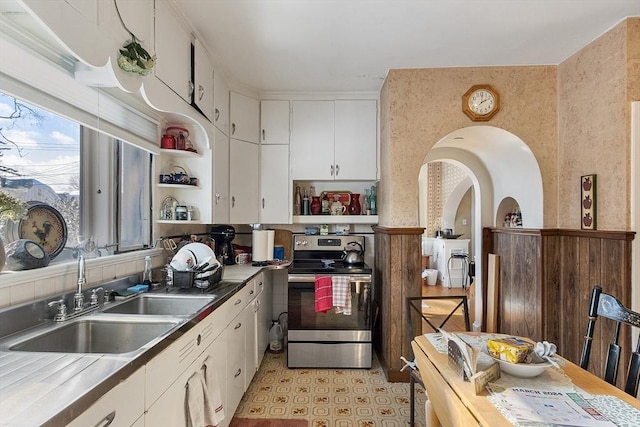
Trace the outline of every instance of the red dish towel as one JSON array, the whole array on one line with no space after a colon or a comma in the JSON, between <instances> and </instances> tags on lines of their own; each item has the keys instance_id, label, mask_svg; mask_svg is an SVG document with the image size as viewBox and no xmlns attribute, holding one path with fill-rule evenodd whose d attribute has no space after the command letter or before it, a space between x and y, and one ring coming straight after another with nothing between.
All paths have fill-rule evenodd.
<instances>
[{"instance_id":1,"label":"red dish towel","mask_svg":"<svg viewBox=\"0 0 640 427\"><path fill-rule=\"evenodd\" d=\"M315 281L315 311L324 313L329 310L333 307L333 301L332 280L330 276L316 276Z\"/></svg>"}]
</instances>

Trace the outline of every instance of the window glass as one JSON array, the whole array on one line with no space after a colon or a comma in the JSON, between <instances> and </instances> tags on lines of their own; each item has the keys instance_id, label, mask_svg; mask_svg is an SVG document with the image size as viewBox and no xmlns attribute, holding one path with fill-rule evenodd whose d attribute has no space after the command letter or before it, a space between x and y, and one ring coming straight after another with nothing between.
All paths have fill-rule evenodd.
<instances>
[{"instance_id":1,"label":"window glass","mask_svg":"<svg viewBox=\"0 0 640 427\"><path fill-rule=\"evenodd\" d=\"M0 93L0 191L23 201L46 203L60 212L66 224L67 232L65 249L56 257L56 261L71 260L81 253L87 257L104 255L148 247L151 240L151 194L150 187L151 155L146 151L10 96ZM19 219L7 220L6 215L0 215L0 232L5 244L20 238ZM46 230L42 229L38 235L45 236Z\"/></svg>"}]
</instances>

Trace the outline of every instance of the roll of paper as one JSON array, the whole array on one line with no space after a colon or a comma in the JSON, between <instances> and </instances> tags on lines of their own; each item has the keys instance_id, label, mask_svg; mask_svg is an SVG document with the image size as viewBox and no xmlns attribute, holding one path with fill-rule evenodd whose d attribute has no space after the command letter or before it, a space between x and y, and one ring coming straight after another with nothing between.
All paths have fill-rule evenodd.
<instances>
[{"instance_id":1,"label":"roll of paper","mask_svg":"<svg viewBox=\"0 0 640 427\"><path fill-rule=\"evenodd\" d=\"M252 234L252 260L255 262L261 262L270 259L267 251L268 239L267 230L254 230Z\"/></svg>"},{"instance_id":2,"label":"roll of paper","mask_svg":"<svg viewBox=\"0 0 640 427\"><path fill-rule=\"evenodd\" d=\"M266 230L267 234L267 245L266 249L267 257L268 260L273 260L274 258L274 246L275 234L275 230Z\"/></svg>"}]
</instances>

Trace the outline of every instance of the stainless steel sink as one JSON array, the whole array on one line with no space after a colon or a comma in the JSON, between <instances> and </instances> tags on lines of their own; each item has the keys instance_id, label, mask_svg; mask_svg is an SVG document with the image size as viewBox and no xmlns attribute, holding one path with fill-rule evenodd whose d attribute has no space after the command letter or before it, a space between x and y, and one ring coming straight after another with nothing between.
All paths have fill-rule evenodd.
<instances>
[{"instance_id":1,"label":"stainless steel sink","mask_svg":"<svg viewBox=\"0 0 640 427\"><path fill-rule=\"evenodd\" d=\"M110 353L115 354L128 353L141 348L162 336L178 325L181 321L168 319L158 320L149 319L105 318L84 318L61 324L50 331L42 333L17 344L12 345L8 350L17 351L73 353Z\"/></svg>"},{"instance_id":2,"label":"stainless steel sink","mask_svg":"<svg viewBox=\"0 0 640 427\"><path fill-rule=\"evenodd\" d=\"M129 300L119 303L109 305L101 311L105 313L115 314L146 315L181 316L196 314L199 311L206 305L213 301L217 297L214 295L190 296L169 295L163 294L143 294Z\"/></svg>"}]
</instances>

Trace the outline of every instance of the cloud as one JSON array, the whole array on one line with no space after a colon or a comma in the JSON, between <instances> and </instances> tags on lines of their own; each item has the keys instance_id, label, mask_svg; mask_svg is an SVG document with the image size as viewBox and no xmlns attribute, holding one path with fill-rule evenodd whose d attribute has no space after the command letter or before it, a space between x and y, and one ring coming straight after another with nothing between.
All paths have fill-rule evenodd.
<instances>
[{"instance_id":1,"label":"cloud","mask_svg":"<svg viewBox=\"0 0 640 427\"><path fill-rule=\"evenodd\" d=\"M9 140L18 144L22 148L27 148L31 149L36 147L39 145L38 140L42 135L38 132L34 131L17 129L3 129L2 134Z\"/></svg>"},{"instance_id":2,"label":"cloud","mask_svg":"<svg viewBox=\"0 0 640 427\"><path fill-rule=\"evenodd\" d=\"M74 138L64 134L58 131L52 131L49 136L53 139L62 144L67 145L73 145L77 142Z\"/></svg>"}]
</instances>

